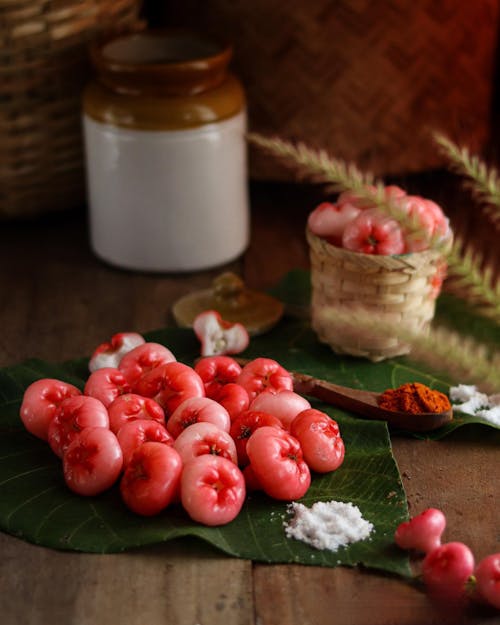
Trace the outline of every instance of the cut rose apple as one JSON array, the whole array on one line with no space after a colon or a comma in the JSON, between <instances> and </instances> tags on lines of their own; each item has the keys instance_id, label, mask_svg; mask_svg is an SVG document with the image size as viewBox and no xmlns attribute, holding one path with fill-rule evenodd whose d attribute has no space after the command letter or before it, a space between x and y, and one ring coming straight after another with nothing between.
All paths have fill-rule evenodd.
<instances>
[{"instance_id":1,"label":"cut rose apple","mask_svg":"<svg viewBox=\"0 0 500 625\"><path fill-rule=\"evenodd\" d=\"M93 372L101 368L110 367L117 368L123 356L138 345L142 344L146 341L140 334L133 332L124 332L113 335L109 341L101 344L94 351L89 361L89 371Z\"/></svg>"}]
</instances>

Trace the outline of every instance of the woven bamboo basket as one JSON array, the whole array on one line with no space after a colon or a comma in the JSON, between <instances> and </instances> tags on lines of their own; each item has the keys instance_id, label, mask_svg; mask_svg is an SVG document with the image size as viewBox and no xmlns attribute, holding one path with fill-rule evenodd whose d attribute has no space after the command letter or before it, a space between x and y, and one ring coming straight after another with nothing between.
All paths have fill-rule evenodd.
<instances>
[{"instance_id":1,"label":"woven bamboo basket","mask_svg":"<svg viewBox=\"0 0 500 625\"><path fill-rule=\"evenodd\" d=\"M102 33L126 30L139 26L140 0L0 0L0 218L33 216L41 213L83 206L85 199L85 193L80 113L80 99L82 90L90 74L87 47L90 40Z\"/></svg>"},{"instance_id":2,"label":"woven bamboo basket","mask_svg":"<svg viewBox=\"0 0 500 625\"><path fill-rule=\"evenodd\" d=\"M432 250L398 256L384 256L358 253L336 247L307 230L306 234L310 249L312 294L311 307L312 327L321 341L328 344L336 353L363 357L376 361L408 353L411 348L400 334L403 329L415 333L425 333L434 315L437 292L435 278L440 276L443 268L443 257L439 252ZM356 324L356 315L373 320L374 324Z\"/></svg>"}]
</instances>

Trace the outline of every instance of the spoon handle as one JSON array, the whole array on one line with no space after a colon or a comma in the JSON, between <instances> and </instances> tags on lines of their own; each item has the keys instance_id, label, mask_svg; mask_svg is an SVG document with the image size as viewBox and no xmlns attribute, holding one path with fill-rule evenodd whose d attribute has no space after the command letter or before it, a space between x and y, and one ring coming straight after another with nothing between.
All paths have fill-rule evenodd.
<instances>
[{"instance_id":1,"label":"spoon handle","mask_svg":"<svg viewBox=\"0 0 500 625\"><path fill-rule=\"evenodd\" d=\"M376 400L377 394L373 392L360 390L342 386L312 377L308 375L295 372L291 372L293 380L294 391L302 395L307 395L343 409L374 419L381 419L383 411L378 406Z\"/></svg>"}]
</instances>

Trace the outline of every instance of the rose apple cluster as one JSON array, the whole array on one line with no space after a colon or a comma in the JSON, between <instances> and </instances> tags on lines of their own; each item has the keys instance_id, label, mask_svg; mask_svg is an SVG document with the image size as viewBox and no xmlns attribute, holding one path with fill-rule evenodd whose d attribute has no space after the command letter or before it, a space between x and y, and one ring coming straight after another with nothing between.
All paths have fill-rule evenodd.
<instances>
[{"instance_id":1,"label":"rose apple cluster","mask_svg":"<svg viewBox=\"0 0 500 625\"><path fill-rule=\"evenodd\" d=\"M290 501L305 496L311 481L311 472L325 473L337 469L343 462L345 450L337 423L324 413L312 408L307 400L294 392L291 374L277 362L268 358L257 358L242 366L229 355L205 356L192 367L177 361L171 351L134 333L120 333L97 348L88 362L90 373L82 392L73 385L54 379L39 379L26 389L20 411L21 418L28 431L49 443L51 448L62 460L64 478L69 488L80 495L91 496L102 492L118 482L123 501L135 513L148 516L157 514L173 503L180 503L193 520L208 525L223 525L234 519L241 509L248 490L261 490L275 499Z\"/></svg>"},{"instance_id":2,"label":"rose apple cluster","mask_svg":"<svg viewBox=\"0 0 500 625\"><path fill-rule=\"evenodd\" d=\"M418 252L427 249L431 239L444 240L451 236L449 222L438 205L432 201L418 196L407 195L405 191L397 186L392 185L385 188L386 196L408 221L418 227L419 233L412 232L396 219L382 213L376 208L352 193L345 192L340 194L336 203L323 202L312 211L308 218L308 227L313 234L326 240L333 245L357 252L369 254L394 255Z\"/></svg>"},{"instance_id":3,"label":"rose apple cluster","mask_svg":"<svg viewBox=\"0 0 500 625\"><path fill-rule=\"evenodd\" d=\"M460 542L441 543L441 538L446 526L446 518L442 511L431 507L410 520L399 525L395 533L395 542L400 548L424 553L422 564L422 579L430 594L437 601L458 605L464 603L469 596L494 607L500 610L500 553L491 554L476 565L473 553L468 546Z\"/></svg>"}]
</instances>

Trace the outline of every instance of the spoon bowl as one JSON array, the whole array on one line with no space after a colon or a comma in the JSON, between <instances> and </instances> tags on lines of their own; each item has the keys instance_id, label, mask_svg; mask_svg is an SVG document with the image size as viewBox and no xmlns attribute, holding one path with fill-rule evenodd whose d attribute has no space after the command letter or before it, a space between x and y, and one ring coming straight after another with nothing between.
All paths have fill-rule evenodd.
<instances>
[{"instance_id":1,"label":"spoon bowl","mask_svg":"<svg viewBox=\"0 0 500 625\"><path fill-rule=\"evenodd\" d=\"M381 408L377 403L381 393L345 387L296 372L290 372L293 379L293 387L295 392L302 395L307 395L354 413L368 419L383 420L392 426L401 429L412 431L424 432L436 429L451 421L453 417L452 409L439 413L412 413L393 411Z\"/></svg>"}]
</instances>

